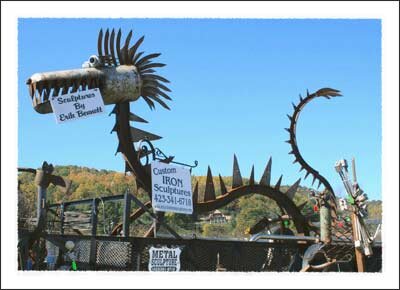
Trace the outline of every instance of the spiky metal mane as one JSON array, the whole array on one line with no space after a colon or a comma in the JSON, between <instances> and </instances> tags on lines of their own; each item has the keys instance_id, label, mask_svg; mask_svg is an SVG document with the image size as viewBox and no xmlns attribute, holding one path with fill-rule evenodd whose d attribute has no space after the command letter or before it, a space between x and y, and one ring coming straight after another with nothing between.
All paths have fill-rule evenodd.
<instances>
[{"instance_id":1,"label":"spiky metal mane","mask_svg":"<svg viewBox=\"0 0 400 290\"><path fill-rule=\"evenodd\" d=\"M135 42L130 48L129 46L133 33L131 29L125 40L123 48L121 46L121 40L122 34L121 29L119 29L115 40L115 31L113 28L110 35L109 29L107 29L103 38L103 30L101 29L98 36L98 54L102 65L107 66L113 66L126 65L135 66L142 82L141 91L141 96L150 108L151 109L155 108L154 102L158 103L163 107L169 110L168 106L161 98L172 100L166 92L170 92L170 89L160 82L169 83L169 81L163 77L155 74L154 68L166 66L164 63L152 62L154 58L159 57L162 53L155 53L144 55L144 52L137 52L144 39L144 35Z\"/></svg>"}]
</instances>

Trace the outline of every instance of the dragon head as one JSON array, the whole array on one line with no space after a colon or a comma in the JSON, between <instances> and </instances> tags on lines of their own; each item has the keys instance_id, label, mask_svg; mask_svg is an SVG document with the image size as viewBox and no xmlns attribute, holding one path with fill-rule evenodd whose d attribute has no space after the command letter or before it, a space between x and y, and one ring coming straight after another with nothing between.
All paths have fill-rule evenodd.
<instances>
[{"instance_id":1,"label":"dragon head","mask_svg":"<svg viewBox=\"0 0 400 290\"><path fill-rule=\"evenodd\" d=\"M82 68L78 69L38 73L33 74L26 82L29 89L29 93L33 103L34 109L41 114L51 113L52 109L49 99L56 96L63 94L76 92L94 88L99 88L103 98L104 104L114 104L135 101L142 97L151 109L155 108L155 101L165 108L170 109L162 99L172 100L166 93L171 91L162 83L169 83L168 80L156 74L154 68L166 66L164 64L151 61L161 53L145 54L137 51L144 39L143 35L135 44L129 47L132 36L131 30L121 48L121 30L116 34L113 28L111 32L107 29L103 40L103 31L100 30L98 38L98 55L91 55L88 60L83 63Z\"/></svg>"}]
</instances>

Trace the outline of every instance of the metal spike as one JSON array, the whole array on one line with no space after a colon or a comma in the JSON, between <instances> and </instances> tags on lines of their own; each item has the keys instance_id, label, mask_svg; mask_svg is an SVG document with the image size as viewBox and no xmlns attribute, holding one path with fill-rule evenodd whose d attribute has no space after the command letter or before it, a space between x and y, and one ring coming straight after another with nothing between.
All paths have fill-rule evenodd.
<instances>
[{"instance_id":1,"label":"metal spike","mask_svg":"<svg viewBox=\"0 0 400 290\"><path fill-rule=\"evenodd\" d=\"M198 203L198 183L197 181L193 192L193 203Z\"/></svg>"},{"instance_id":2,"label":"metal spike","mask_svg":"<svg viewBox=\"0 0 400 290\"><path fill-rule=\"evenodd\" d=\"M296 110L296 106L292 101L292 105L294 109L295 110Z\"/></svg>"},{"instance_id":3,"label":"metal spike","mask_svg":"<svg viewBox=\"0 0 400 290\"><path fill-rule=\"evenodd\" d=\"M135 55L138 48L143 41L144 40L144 36L142 36L129 50L129 57L130 61ZM133 61L132 64L134 64Z\"/></svg>"},{"instance_id":4,"label":"metal spike","mask_svg":"<svg viewBox=\"0 0 400 290\"><path fill-rule=\"evenodd\" d=\"M110 134L114 132L117 132L118 128L118 123L116 122L113 127L111 131L110 130Z\"/></svg>"},{"instance_id":5,"label":"metal spike","mask_svg":"<svg viewBox=\"0 0 400 290\"><path fill-rule=\"evenodd\" d=\"M105 34L104 45L104 51L106 56L110 55L109 54L109 30L107 29Z\"/></svg>"},{"instance_id":6,"label":"metal spike","mask_svg":"<svg viewBox=\"0 0 400 290\"><path fill-rule=\"evenodd\" d=\"M147 123L149 122L140 117L136 115L131 112L130 112L129 116L129 120L131 121L138 122Z\"/></svg>"},{"instance_id":7,"label":"metal spike","mask_svg":"<svg viewBox=\"0 0 400 290\"><path fill-rule=\"evenodd\" d=\"M122 152L122 145L119 143L116 151L115 154L116 155L120 152Z\"/></svg>"},{"instance_id":8,"label":"metal spike","mask_svg":"<svg viewBox=\"0 0 400 290\"><path fill-rule=\"evenodd\" d=\"M301 180L301 178L300 178L286 191L286 195L291 199L293 199L299 185Z\"/></svg>"},{"instance_id":9,"label":"metal spike","mask_svg":"<svg viewBox=\"0 0 400 290\"><path fill-rule=\"evenodd\" d=\"M236 155L234 155L233 172L232 184L232 188L238 187L243 185L242 177L240 171Z\"/></svg>"},{"instance_id":10,"label":"metal spike","mask_svg":"<svg viewBox=\"0 0 400 290\"><path fill-rule=\"evenodd\" d=\"M293 150L288 153L289 154L294 154L294 151Z\"/></svg>"},{"instance_id":11,"label":"metal spike","mask_svg":"<svg viewBox=\"0 0 400 290\"><path fill-rule=\"evenodd\" d=\"M291 121L292 121L292 116L291 116L287 114L288 119Z\"/></svg>"},{"instance_id":12,"label":"metal spike","mask_svg":"<svg viewBox=\"0 0 400 290\"><path fill-rule=\"evenodd\" d=\"M300 172L305 169L301 166L300 170L298 171Z\"/></svg>"},{"instance_id":13,"label":"metal spike","mask_svg":"<svg viewBox=\"0 0 400 290\"><path fill-rule=\"evenodd\" d=\"M152 86L147 86L147 91L150 92L155 95L159 95L165 98L165 99L172 100L168 95L157 88L156 88ZM145 82L144 87L146 87L146 83Z\"/></svg>"},{"instance_id":14,"label":"metal spike","mask_svg":"<svg viewBox=\"0 0 400 290\"><path fill-rule=\"evenodd\" d=\"M143 70L149 69L147 68L163 67L166 65L162 63L149 63L151 64L144 65L140 67L141 72Z\"/></svg>"},{"instance_id":15,"label":"metal spike","mask_svg":"<svg viewBox=\"0 0 400 290\"><path fill-rule=\"evenodd\" d=\"M149 78L145 78L147 79L143 79L144 83L144 86L147 86L152 87L156 89L162 89L166 91L171 92L171 90L167 87L157 81L157 80Z\"/></svg>"},{"instance_id":16,"label":"metal spike","mask_svg":"<svg viewBox=\"0 0 400 290\"><path fill-rule=\"evenodd\" d=\"M116 48L116 49L118 57L120 64L125 64L125 62L124 62L120 47L121 45L121 39L122 33L120 28L117 35Z\"/></svg>"},{"instance_id":17,"label":"metal spike","mask_svg":"<svg viewBox=\"0 0 400 290\"><path fill-rule=\"evenodd\" d=\"M304 101L303 100L302 96L301 95L300 93L299 96L300 102Z\"/></svg>"},{"instance_id":18,"label":"metal spike","mask_svg":"<svg viewBox=\"0 0 400 290\"><path fill-rule=\"evenodd\" d=\"M308 98L310 95L308 89L306 90L307 96Z\"/></svg>"},{"instance_id":19,"label":"metal spike","mask_svg":"<svg viewBox=\"0 0 400 290\"><path fill-rule=\"evenodd\" d=\"M291 144L291 140L287 140L284 142Z\"/></svg>"},{"instance_id":20,"label":"metal spike","mask_svg":"<svg viewBox=\"0 0 400 290\"><path fill-rule=\"evenodd\" d=\"M204 202L211 201L216 199L215 193L215 189L213 181L213 179L210 167L208 165L208 170L207 174L206 185L204 195Z\"/></svg>"},{"instance_id":21,"label":"metal spike","mask_svg":"<svg viewBox=\"0 0 400 290\"><path fill-rule=\"evenodd\" d=\"M310 173L310 172L307 171L305 176L304 179L308 179L307 178Z\"/></svg>"},{"instance_id":22,"label":"metal spike","mask_svg":"<svg viewBox=\"0 0 400 290\"><path fill-rule=\"evenodd\" d=\"M261 178L259 183L262 185L270 186L271 173L272 161L272 157L270 157L263 174Z\"/></svg>"},{"instance_id":23,"label":"metal spike","mask_svg":"<svg viewBox=\"0 0 400 290\"><path fill-rule=\"evenodd\" d=\"M322 181L321 183L321 180L317 180L319 181L317 188L318 189L321 185Z\"/></svg>"},{"instance_id":24,"label":"metal spike","mask_svg":"<svg viewBox=\"0 0 400 290\"><path fill-rule=\"evenodd\" d=\"M252 168L249 180L249 185L253 185L255 184L254 175L254 166L253 164Z\"/></svg>"},{"instance_id":25,"label":"metal spike","mask_svg":"<svg viewBox=\"0 0 400 290\"><path fill-rule=\"evenodd\" d=\"M153 101L151 101L148 97L144 96L143 97L144 101L147 103L151 110L155 109L155 106Z\"/></svg>"},{"instance_id":26,"label":"metal spike","mask_svg":"<svg viewBox=\"0 0 400 290\"><path fill-rule=\"evenodd\" d=\"M118 64L116 60L114 49L114 44L115 32L113 28L112 30L110 40L110 50L112 59L115 66L119 65Z\"/></svg>"},{"instance_id":27,"label":"metal spike","mask_svg":"<svg viewBox=\"0 0 400 290\"><path fill-rule=\"evenodd\" d=\"M156 71L152 69L149 69L147 70L140 71L141 74L152 73L153 73Z\"/></svg>"},{"instance_id":28,"label":"metal spike","mask_svg":"<svg viewBox=\"0 0 400 290\"><path fill-rule=\"evenodd\" d=\"M102 49L102 43L103 33L102 29L101 29L98 36L98 53L100 57L103 56Z\"/></svg>"},{"instance_id":29,"label":"metal spike","mask_svg":"<svg viewBox=\"0 0 400 290\"><path fill-rule=\"evenodd\" d=\"M143 74L143 79L156 79L163 82L170 83L170 81L158 75L150 74L145 74L144 76Z\"/></svg>"},{"instance_id":30,"label":"metal spike","mask_svg":"<svg viewBox=\"0 0 400 290\"><path fill-rule=\"evenodd\" d=\"M131 61L132 64L135 65L136 65L136 60L137 62L138 58L142 57L140 56L144 54L144 52L140 52L134 56Z\"/></svg>"},{"instance_id":31,"label":"metal spike","mask_svg":"<svg viewBox=\"0 0 400 290\"><path fill-rule=\"evenodd\" d=\"M284 128L286 131L290 133L291 132L289 128Z\"/></svg>"},{"instance_id":32,"label":"metal spike","mask_svg":"<svg viewBox=\"0 0 400 290\"><path fill-rule=\"evenodd\" d=\"M298 162L297 156L294 161L291 163L293 164L297 162Z\"/></svg>"},{"instance_id":33,"label":"metal spike","mask_svg":"<svg viewBox=\"0 0 400 290\"><path fill-rule=\"evenodd\" d=\"M157 83L158 87L166 91L171 92L171 90L169 88L158 82Z\"/></svg>"},{"instance_id":34,"label":"metal spike","mask_svg":"<svg viewBox=\"0 0 400 290\"><path fill-rule=\"evenodd\" d=\"M141 140L146 139L150 141L157 140L161 139L163 137L138 129L139 128L130 127L131 136L132 138L132 142L137 142Z\"/></svg>"},{"instance_id":35,"label":"metal spike","mask_svg":"<svg viewBox=\"0 0 400 290\"><path fill-rule=\"evenodd\" d=\"M278 180L275 186L275 189L280 190L280 186L282 181L283 175L281 175Z\"/></svg>"},{"instance_id":36,"label":"metal spike","mask_svg":"<svg viewBox=\"0 0 400 290\"><path fill-rule=\"evenodd\" d=\"M117 105L115 105L109 115L110 117L111 115L112 114L116 114L118 109L117 110Z\"/></svg>"},{"instance_id":37,"label":"metal spike","mask_svg":"<svg viewBox=\"0 0 400 290\"><path fill-rule=\"evenodd\" d=\"M317 178L314 174L313 177L312 186Z\"/></svg>"},{"instance_id":38,"label":"metal spike","mask_svg":"<svg viewBox=\"0 0 400 290\"><path fill-rule=\"evenodd\" d=\"M131 29L125 41L125 44L123 50L123 55L125 62L125 64L128 64L129 58L129 43L131 39L133 32L132 34L132 30Z\"/></svg>"},{"instance_id":39,"label":"metal spike","mask_svg":"<svg viewBox=\"0 0 400 290\"><path fill-rule=\"evenodd\" d=\"M221 195L225 195L223 194L227 193L227 190L224 182L221 176L222 175L219 175L220 187L221 191Z\"/></svg>"},{"instance_id":40,"label":"metal spike","mask_svg":"<svg viewBox=\"0 0 400 290\"><path fill-rule=\"evenodd\" d=\"M154 96L149 94L150 95L146 95L146 97L150 98L158 103L163 107L166 109L170 110L170 109L166 103L160 99Z\"/></svg>"},{"instance_id":41,"label":"metal spike","mask_svg":"<svg viewBox=\"0 0 400 290\"><path fill-rule=\"evenodd\" d=\"M135 65L139 66L149 60L153 58L155 58L161 55L161 53L152 53L154 54L150 54L146 56L145 56L139 60L137 62Z\"/></svg>"}]
</instances>

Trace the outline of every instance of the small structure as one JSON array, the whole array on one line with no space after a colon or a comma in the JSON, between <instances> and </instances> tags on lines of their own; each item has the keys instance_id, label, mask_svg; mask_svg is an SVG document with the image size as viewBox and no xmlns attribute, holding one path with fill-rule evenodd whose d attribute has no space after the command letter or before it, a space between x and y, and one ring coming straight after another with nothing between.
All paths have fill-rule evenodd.
<instances>
[{"instance_id":1,"label":"small structure","mask_svg":"<svg viewBox=\"0 0 400 290\"><path fill-rule=\"evenodd\" d=\"M210 224L214 224L227 223L231 218L230 216L226 216L219 210L215 210L213 213L209 214L209 215L206 220L209 221Z\"/></svg>"}]
</instances>

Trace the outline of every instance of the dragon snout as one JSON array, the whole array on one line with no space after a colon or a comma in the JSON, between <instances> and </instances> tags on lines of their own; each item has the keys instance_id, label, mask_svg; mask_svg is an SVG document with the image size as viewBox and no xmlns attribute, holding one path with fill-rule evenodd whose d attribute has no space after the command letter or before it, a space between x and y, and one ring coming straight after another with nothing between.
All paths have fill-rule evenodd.
<instances>
[{"instance_id":1,"label":"dragon snout","mask_svg":"<svg viewBox=\"0 0 400 290\"><path fill-rule=\"evenodd\" d=\"M51 113L52 109L50 105L49 99L62 94L73 93L79 91L84 91L93 88L100 87L103 79L103 74L101 71L94 69L77 69L79 70L57 71L53 72L37 73L33 74L26 82L28 86L29 94L32 99L33 105L36 111L43 114Z\"/></svg>"},{"instance_id":2,"label":"dragon snout","mask_svg":"<svg viewBox=\"0 0 400 290\"><path fill-rule=\"evenodd\" d=\"M123 101L136 101L140 94L141 84L138 74L132 66L119 66L115 68L85 68L73 70L59 71L40 73L33 74L26 82L28 86L30 96L32 100L34 108L37 112L44 114L51 113L52 109L50 103L50 98L65 94L83 91L94 88L100 88L101 93L105 104L114 104Z\"/></svg>"}]
</instances>

